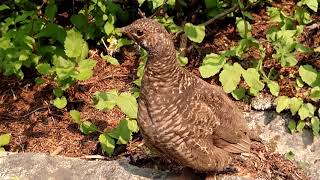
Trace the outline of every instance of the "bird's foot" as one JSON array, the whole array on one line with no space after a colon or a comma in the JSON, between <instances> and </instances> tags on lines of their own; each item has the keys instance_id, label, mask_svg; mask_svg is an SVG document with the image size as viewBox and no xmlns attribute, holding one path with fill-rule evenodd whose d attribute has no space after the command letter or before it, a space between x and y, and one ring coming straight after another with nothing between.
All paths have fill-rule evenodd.
<instances>
[{"instance_id":1,"label":"bird's foot","mask_svg":"<svg viewBox=\"0 0 320 180\"><path fill-rule=\"evenodd\" d=\"M218 174L233 174L238 172L238 169L235 167L229 166L224 167L220 172L219 170Z\"/></svg>"}]
</instances>

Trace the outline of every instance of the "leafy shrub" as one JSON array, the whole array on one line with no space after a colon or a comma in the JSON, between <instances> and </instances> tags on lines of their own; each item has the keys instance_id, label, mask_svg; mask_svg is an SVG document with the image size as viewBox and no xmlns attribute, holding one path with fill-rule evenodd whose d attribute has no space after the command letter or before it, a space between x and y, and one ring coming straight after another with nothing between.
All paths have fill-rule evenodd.
<instances>
[{"instance_id":1,"label":"leafy shrub","mask_svg":"<svg viewBox=\"0 0 320 180\"><path fill-rule=\"evenodd\" d=\"M307 126L311 127L314 135L319 135L319 109L316 105L320 98L320 72L313 66L297 60L297 55L301 53L319 54L320 47L312 48L305 47L298 40L305 27L313 22L312 15L318 11L318 0L302 0L298 2L293 15L288 15L278 8L268 7L267 12L270 26L265 37L266 41L272 45L273 51L271 57L266 57L266 47L258 40L253 37L251 23L253 19L250 11L252 6L268 6L271 1L254 1L206 0L196 5L192 5L186 0L151 0L123 1L119 3L108 0L75 1L77 8L73 7L68 22L62 22L56 17L62 7L59 1L50 0L40 4L30 1L21 0L17 1L4 1L0 6L0 73L8 76L15 75L20 79L24 78L24 68L35 69L40 77L34 78L37 84L42 83L44 77L56 81L57 86L52 90L55 98L51 103L57 108L64 109L68 103L64 93L71 86L77 82L89 79L92 75L96 62L88 57L90 46L88 42L94 42L94 45L104 49L100 56L109 63L113 65L120 65L115 56L122 46L132 44L132 41L122 37L117 28L126 24L137 18L139 9L143 9L148 14L153 14L153 18L163 24L174 37L188 42L180 43L181 49L186 49L186 44L199 51L199 43L203 42L207 34L208 26L218 18L226 16L233 18L238 34L239 40L235 46L225 51L205 54L199 69L202 78L217 76L225 92L229 93L237 100L242 100L246 95L255 96L262 91L269 91L273 96L277 96L277 113L289 109L293 116L300 117L298 121L292 120L287 124L291 132L300 132ZM105 153L111 155L116 144L126 144L131 140L132 134L138 131L136 120L137 116L137 103L136 99L139 95L139 89L144 68L147 58L147 51L141 50L140 61L132 94L126 92L120 93L116 90L95 93L93 99L94 106L99 110L110 110L117 106L127 117L121 120L118 127L110 131L99 130L95 125L88 120L81 120L80 112L71 109L70 116L79 126L81 132L85 134L100 132L99 141ZM299 74L291 74L290 77L296 79L296 89L305 88L308 92L302 97L294 97L280 96L281 88L278 82L283 76L273 68L267 71L263 66L266 58L271 58L279 62L281 67L297 67ZM177 52L177 59L183 67L188 64L188 58L184 52ZM256 50L259 55L250 59L250 65L243 66L248 61L247 56L252 49ZM188 12L195 7L194 12L198 17L195 21ZM165 15L161 16L162 11Z\"/></svg>"}]
</instances>

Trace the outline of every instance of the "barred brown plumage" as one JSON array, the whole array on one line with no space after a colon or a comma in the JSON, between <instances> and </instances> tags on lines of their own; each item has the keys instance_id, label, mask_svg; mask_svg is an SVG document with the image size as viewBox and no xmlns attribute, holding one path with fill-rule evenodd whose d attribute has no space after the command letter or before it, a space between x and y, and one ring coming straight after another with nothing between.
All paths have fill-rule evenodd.
<instances>
[{"instance_id":1,"label":"barred brown plumage","mask_svg":"<svg viewBox=\"0 0 320 180\"><path fill-rule=\"evenodd\" d=\"M219 170L228 164L232 158L231 154L235 153L250 152L250 148L251 142L249 136L249 131L246 122L241 113L220 87L209 84L185 70L178 63L176 59L176 53L171 36L161 24L151 19L146 18L142 18L125 27L121 28L122 32L148 51L149 55L142 81L141 90L139 99L138 122L142 135L148 144L167 157L182 165L201 171L212 171Z\"/></svg>"}]
</instances>

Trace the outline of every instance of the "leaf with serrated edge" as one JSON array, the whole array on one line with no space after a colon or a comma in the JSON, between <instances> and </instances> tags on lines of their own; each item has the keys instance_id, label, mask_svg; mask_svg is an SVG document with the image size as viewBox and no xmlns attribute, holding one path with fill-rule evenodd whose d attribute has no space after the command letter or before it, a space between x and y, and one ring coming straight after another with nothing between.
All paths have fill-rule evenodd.
<instances>
[{"instance_id":1,"label":"leaf with serrated edge","mask_svg":"<svg viewBox=\"0 0 320 180\"><path fill-rule=\"evenodd\" d=\"M276 112L280 113L282 111L285 109L287 109L289 107L290 99L286 96L279 96L275 101L277 106L276 107Z\"/></svg>"},{"instance_id":2,"label":"leaf with serrated edge","mask_svg":"<svg viewBox=\"0 0 320 180\"><path fill-rule=\"evenodd\" d=\"M230 93L236 89L240 81L241 73L241 67L238 63L234 63L234 65L226 64L224 65L223 69L220 74L219 76L219 80L221 83L225 92Z\"/></svg>"},{"instance_id":3,"label":"leaf with serrated edge","mask_svg":"<svg viewBox=\"0 0 320 180\"><path fill-rule=\"evenodd\" d=\"M310 98L314 101L319 101L320 99L320 86L315 86L317 87L312 88L310 94Z\"/></svg>"},{"instance_id":4,"label":"leaf with serrated edge","mask_svg":"<svg viewBox=\"0 0 320 180\"><path fill-rule=\"evenodd\" d=\"M105 134L100 134L99 139L100 144L102 148L102 150L110 156L113 154L115 146L115 140L109 136Z\"/></svg>"},{"instance_id":5,"label":"leaf with serrated edge","mask_svg":"<svg viewBox=\"0 0 320 180\"><path fill-rule=\"evenodd\" d=\"M196 42L197 43L201 43L203 40L205 36L205 26L203 25L194 25L190 23L186 23L184 27L184 31L189 39L192 41Z\"/></svg>"},{"instance_id":6,"label":"leaf with serrated edge","mask_svg":"<svg viewBox=\"0 0 320 180\"><path fill-rule=\"evenodd\" d=\"M303 120L309 117L313 117L314 115L314 113L316 109L312 104L308 103L304 104L300 107L300 108L298 112L299 115L301 120Z\"/></svg>"},{"instance_id":7,"label":"leaf with serrated edge","mask_svg":"<svg viewBox=\"0 0 320 180\"><path fill-rule=\"evenodd\" d=\"M303 65L299 67L299 74L302 80L309 85L309 86L314 87L314 83L318 80L317 79L318 74L316 69L315 69L310 65Z\"/></svg>"},{"instance_id":8,"label":"leaf with serrated edge","mask_svg":"<svg viewBox=\"0 0 320 180\"><path fill-rule=\"evenodd\" d=\"M237 100L241 100L245 95L246 90L242 87L240 87L236 89L231 93L233 97Z\"/></svg>"},{"instance_id":9,"label":"leaf with serrated edge","mask_svg":"<svg viewBox=\"0 0 320 180\"><path fill-rule=\"evenodd\" d=\"M54 106L60 109L62 109L67 105L67 101L66 97L62 96L61 98L56 97L58 98L54 99L53 104Z\"/></svg>"},{"instance_id":10,"label":"leaf with serrated edge","mask_svg":"<svg viewBox=\"0 0 320 180\"><path fill-rule=\"evenodd\" d=\"M36 68L39 73L43 75L46 75L50 73L51 69L51 68L50 64L46 63L41 63L39 64L38 64Z\"/></svg>"},{"instance_id":11,"label":"leaf with serrated edge","mask_svg":"<svg viewBox=\"0 0 320 180\"><path fill-rule=\"evenodd\" d=\"M81 123L80 126L80 131L85 134L86 134L86 135L97 131L98 130L96 126L92 123L89 121L85 121Z\"/></svg>"},{"instance_id":12,"label":"leaf with serrated edge","mask_svg":"<svg viewBox=\"0 0 320 180\"><path fill-rule=\"evenodd\" d=\"M9 133L5 134L0 135L0 146L8 145L10 141L11 137L11 134Z\"/></svg>"},{"instance_id":13,"label":"leaf with serrated edge","mask_svg":"<svg viewBox=\"0 0 320 180\"><path fill-rule=\"evenodd\" d=\"M312 117L311 119L311 123L314 137L315 136L318 136L319 134L320 129L320 125L319 118L317 117Z\"/></svg>"},{"instance_id":14,"label":"leaf with serrated edge","mask_svg":"<svg viewBox=\"0 0 320 180\"><path fill-rule=\"evenodd\" d=\"M80 124L81 123L81 119L80 112L76 110L71 110L69 113L72 118L75 122L75 123Z\"/></svg>"},{"instance_id":15,"label":"leaf with serrated edge","mask_svg":"<svg viewBox=\"0 0 320 180\"><path fill-rule=\"evenodd\" d=\"M277 96L279 95L280 87L278 84L278 82L274 81L270 81L272 80L268 81L267 85L272 95Z\"/></svg>"},{"instance_id":16,"label":"leaf with serrated edge","mask_svg":"<svg viewBox=\"0 0 320 180\"><path fill-rule=\"evenodd\" d=\"M83 40L81 33L75 30L76 29L72 29L68 31L67 30L67 35L65 40L64 43L65 52L68 57L72 58L76 58L78 61L86 58L88 54L88 47L87 42Z\"/></svg>"},{"instance_id":17,"label":"leaf with serrated edge","mask_svg":"<svg viewBox=\"0 0 320 180\"><path fill-rule=\"evenodd\" d=\"M213 76L218 73L225 63L225 59L223 56L212 53L207 55L206 56L203 60L203 62L201 66L199 68L200 73L203 78L207 78Z\"/></svg>"},{"instance_id":18,"label":"leaf with serrated edge","mask_svg":"<svg viewBox=\"0 0 320 180\"><path fill-rule=\"evenodd\" d=\"M242 74L245 81L249 86L257 91L261 91L264 87L264 82L263 84L260 80L260 75L256 69L252 68L248 68L245 72L244 70Z\"/></svg>"},{"instance_id":19,"label":"leaf with serrated edge","mask_svg":"<svg viewBox=\"0 0 320 180\"><path fill-rule=\"evenodd\" d=\"M302 131L305 126L305 122L302 120L301 120L297 123L297 127L296 128L299 133L302 133Z\"/></svg>"},{"instance_id":20,"label":"leaf with serrated edge","mask_svg":"<svg viewBox=\"0 0 320 180\"><path fill-rule=\"evenodd\" d=\"M295 115L298 111L303 103L303 100L300 98L299 98L294 97L290 99L290 102L289 107L292 114L293 115Z\"/></svg>"},{"instance_id":21,"label":"leaf with serrated edge","mask_svg":"<svg viewBox=\"0 0 320 180\"><path fill-rule=\"evenodd\" d=\"M116 98L118 95L118 91L115 89L105 92L97 92L94 94L93 101L96 109L97 108L98 110L102 110L106 109L109 110L113 108L116 104Z\"/></svg>"},{"instance_id":22,"label":"leaf with serrated edge","mask_svg":"<svg viewBox=\"0 0 320 180\"><path fill-rule=\"evenodd\" d=\"M138 107L136 99L130 94L125 92L126 93L122 93L117 97L116 102L117 105L121 110L123 112L130 118L132 118L136 119L137 117Z\"/></svg>"},{"instance_id":23,"label":"leaf with serrated edge","mask_svg":"<svg viewBox=\"0 0 320 180\"><path fill-rule=\"evenodd\" d=\"M288 125L288 127L292 135L296 130L296 122L293 120L289 120Z\"/></svg>"}]
</instances>

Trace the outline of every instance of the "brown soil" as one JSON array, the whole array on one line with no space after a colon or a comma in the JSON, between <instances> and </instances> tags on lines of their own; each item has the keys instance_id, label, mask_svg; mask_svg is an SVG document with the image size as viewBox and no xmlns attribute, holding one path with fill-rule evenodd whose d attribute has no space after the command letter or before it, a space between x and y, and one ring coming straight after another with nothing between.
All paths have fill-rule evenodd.
<instances>
[{"instance_id":1,"label":"brown soil","mask_svg":"<svg viewBox=\"0 0 320 180\"><path fill-rule=\"evenodd\" d=\"M87 155L102 155L101 149L98 144L98 134L93 134L86 136L81 133L76 125L69 116L68 111L72 109L80 110L82 119L87 119L94 123L99 129L104 131L115 127L124 116L119 109L115 108L110 111L99 111L94 108L91 99L96 91L104 91L115 89L122 91L129 91L132 87L138 64L138 58L134 50L128 47L124 47L117 57L120 61L121 66L114 66L107 63L98 56L99 52L91 49L90 56L98 62L94 70L94 76L89 80L80 82L66 92L66 96L68 100L68 107L62 110L58 110L51 103L53 98L52 91L55 83L48 78L43 85L36 85L31 77L20 81L15 78L0 76L0 133L12 133L12 139L9 145L4 148L12 152L36 152L51 153L61 148L60 155L79 157ZM286 160L281 156L268 151L260 144L252 148L256 154L244 160L240 158L233 163L240 170L239 174L248 174L253 177L262 177L268 179L279 177L285 179L307 179L304 173L293 163ZM204 55L208 53L226 50L235 45L239 39L234 23L224 19L222 23L218 21L219 26L211 25L211 35L196 49L185 52L189 58L187 69L199 76L198 68ZM268 27L266 10L260 8L253 13L252 30L253 36L261 42L266 49L267 57L262 65L267 70L274 68L284 76L280 81L281 95L294 96L298 93L294 87L294 78L289 78L288 74L297 74L297 68L281 68L278 62L271 57L274 50L265 38L266 31ZM125 156L134 157L138 154L145 154L145 148L139 135L135 135L133 142L126 146L117 146L114 158ZM319 31L312 29L306 31L300 41L310 47L316 47L320 45ZM285 1L285 5L278 5L284 2L273 3L291 14L293 5ZM155 166L155 160L150 164L147 160L140 164L135 159L132 163L142 166ZM208 83L219 84L218 77L206 79ZM313 57L315 66L320 68L319 57ZM309 56L300 56L300 62L308 62ZM249 52L249 57L257 57L256 51L254 49ZM168 165L161 161L163 166L168 169Z\"/></svg>"}]
</instances>

